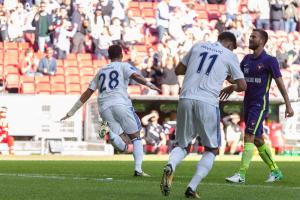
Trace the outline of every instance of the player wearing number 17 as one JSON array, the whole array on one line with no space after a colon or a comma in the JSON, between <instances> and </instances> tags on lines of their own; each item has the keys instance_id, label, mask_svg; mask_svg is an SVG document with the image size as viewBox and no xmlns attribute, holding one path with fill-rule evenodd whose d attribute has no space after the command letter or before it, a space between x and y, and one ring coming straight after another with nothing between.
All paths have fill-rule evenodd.
<instances>
[{"instance_id":1,"label":"player wearing number 17","mask_svg":"<svg viewBox=\"0 0 300 200\"><path fill-rule=\"evenodd\" d=\"M143 147L140 135L141 124L139 119L135 112L127 92L129 80L132 79L141 84L145 85L154 90L161 91L155 86L149 82L137 72L136 68L127 63L122 62L122 48L116 44L109 47L108 52L111 63L100 69L91 82L88 89L82 94L80 98L62 120L64 120L74 115L74 114L90 97L97 88L99 90L98 99L98 107L99 113L103 120L107 122L110 129L110 135L111 141L118 150L126 151L127 146L125 142L126 140L124 134L127 134L133 143L133 153L135 164L135 169L134 176L148 176L142 171Z\"/></svg>"},{"instance_id":2,"label":"player wearing number 17","mask_svg":"<svg viewBox=\"0 0 300 200\"><path fill-rule=\"evenodd\" d=\"M177 123L176 138L177 146L171 151L168 163L164 168L161 180L161 190L164 195L169 195L171 187L173 175L177 166L186 156L193 138L199 135L201 144L205 146L205 150L200 161L197 165L196 171L186 190L185 195L188 198L197 198L200 196L195 192L198 185L206 176L212 168L215 157L217 155L221 140L220 122L219 101L218 97L222 88L224 80L229 76L233 77L236 83L232 85L232 89L236 91L242 91L246 90L246 83L242 72L239 66L239 62L237 56L231 51L236 48L236 38L231 32L223 32L218 37L218 42L211 43L209 42L202 42L195 44L192 48L177 66L175 70L177 75L185 75L177 110Z\"/></svg>"}]
</instances>

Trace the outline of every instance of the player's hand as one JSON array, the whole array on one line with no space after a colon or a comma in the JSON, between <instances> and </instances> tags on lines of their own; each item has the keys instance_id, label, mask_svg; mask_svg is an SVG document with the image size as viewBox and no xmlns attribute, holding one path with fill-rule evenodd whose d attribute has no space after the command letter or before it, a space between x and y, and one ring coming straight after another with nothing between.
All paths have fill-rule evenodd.
<instances>
[{"instance_id":1,"label":"player's hand","mask_svg":"<svg viewBox=\"0 0 300 200\"><path fill-rule=\"evenodd\" d=\"M227 100L229 96L233 93L234 89L234 85L229 85L231 86L228 86L221 90L220 94L219 96L221 101L223 101Z\"/></svg>"},{"instance_id":2,"label":"player's hand","mask_svg":"<svg viewBox=\"0 0 300 200\"><path fill-rule=\"evenodd\" d=\"M161 92L161 90L153 84L152 84L148 86L150 89L155 90L159 92Z\"/></svg>"},{"instance_id":3,"label":"player's hand","mask_svg":"<svg viewBox=\"0 0 300 200\"><path fill-rule=\"evenodd\" d=\"M291 106L287 106L286 109L285 114L285 118L288 117L292 117L294 114L294 112Z\"/></svg>"},{"instance_id":4,"label":"player's hand","mask_svg":"<svg viewBox=\"0 0 300 200\"><path fill-rule=\"evenodd\" d=\"M69 118L70 117L67 113L65 117L64 115L64 117L60 119L61 122Z\"/></svg>"}]
</instances>

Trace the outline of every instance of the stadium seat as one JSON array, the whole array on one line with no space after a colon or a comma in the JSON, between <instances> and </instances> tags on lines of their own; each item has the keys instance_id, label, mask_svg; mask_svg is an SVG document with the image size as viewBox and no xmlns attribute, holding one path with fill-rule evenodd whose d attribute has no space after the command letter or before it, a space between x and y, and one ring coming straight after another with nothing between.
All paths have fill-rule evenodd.
<instances>
[{"instance_id":1,"label":"stadium seat","mask_svg":"<svg viewBox=\"0 0 300 200\"><path fill-rule=\"evenodd\" d=\"M27 42L22 42L18 44L19 50L25 50L29 48L30 48L30 44Z\"/></svg>"},{"instance_id":2,"label":"stadium seat","mask_svg":"<svg viewBox=\"0 0 300 200\"><path fill-rule=\"evenodd\" d=\"M128 8L139 8L139 2L131 1L128 3Z\"/></svg>"},{"instance_id":3,"label":"stadium seat","mask_svg":"<svg viewBox=\"0 0 300 200\"><path fill-rule=\"evenodd\" d=\"M64 61L60 59L58 59L57 62L57 66L64 66Z\"/></svg>"},{"instance_id":4,"label":"stadium seat","mask_svg":"<svg viewBox=\"0 0 300 200\"><path fill-rule=\"evenodd\" d=\"M206 11L206 5L204 4L195 4L195 9L197 12L202 11Z\"/></svg>"},{"instance_id":5,"label":"stadium seat","mask_svg":"<svg viewBox=\"0 0 300 200\"><path fill-rule=\"evenodd\" d=\"M57 70L55 74L56 75L64 75L65 73L64 67L62 66L57 66Z\"/></svg>"},{"instance_id":6,"label":"stadium seat","mask_svg":"<svg viewBox=\"0 0 300 200\"><path fill-rule=\"evenodd\" d=\"M131 11L132 11L132 15L135 17L140 17L141 15L140 9L136 8L132 8Z\"/></svg>"},{"instance_id":7,"label":"stadium seat","mask_svg":"<svg viewBox=\"0 0 300 200\"><path fill-rule=\"evenodd\" d=\"M79 75L80 74L79 71L78 67L68 67L66 68L65 69L65 74L66 76L73 75Z\"/></svg>"},{"instance_id":8,"label":"stadium seat","mask_svg":"<svg viewBox=\"0 0 300 200\"><path fill-rule=\"evenodd\" d=\"M72 66L72 67L77 66L78 66L78 64L77 60L64 60L64 67L67 67L65 68Z\"/></svg>"},{"instance_id":9,"label":"stadium seat","mask_svg":"<svg viewBox=\"0 0 300 200\"><path fill-rule=\"evenodd\" d=\"M26 82L21 84L20 92L24 94L35 94L35 84L30 82Z\"/></svg>"},{"instance_id":10,"label":"stadium seat","mask_svg":"<svg viewBox=\"0 0 300 200\"><path fill-rule=\"evenodd\" d=\"M8 74L5 79L5 85L7 89L18 88L19 88L19 75L17 74Z\"/></svg>"},{"instance_id":11,"label":"stadium seat","mask_svg":"<svg viewBox=\"0 0 300 200\"><path fill-rule=\"evenodd\" d=\"M84 53L79 53L81 54L77 54L77 59L78 61L87 60L91 60L92 59L92 55L88 53L82 54Z\"/></svg>"},{"instance_id":12,"label":"stadium seat","mask_svg":"<svg viewBox=\"0 0 300 200\"><path fill-rule=\"evenodd\" d=\"M50 83L50 79L49 76L36 76L35 78L35 82L36 84L43 83Z\"/></svg>"},{"instance_id":13,"label":"stadium seat","mask_svg":"<svg viewBox=\"0 0 300 200\"><path fill-rule=\"evenodd\" d=\"M16 42L4 42L4 49L7 50L12 50L10 49L18 50L19 48L18 47L18 43Z\"/></svg>"},{"instance_id":14,"label":"stadium seat","mask_svg":"<svg viewBox=\"0 0 300 200\"><path fill-rule=\"evenodd\" d=\"M90 67L84 67L80 69L80 76L84 77L85 76L92 76L96 73L94 73L94 68Z\"/></svg>"},{"instance_id":15,"label":"stadium seat","mask_svg":"<svg viewBox=\"0 0 300 200\"><path fill-rule=\"evenodd\" d=\"M93 67L93 63L92 60L82 60L78 62L78 66L81 68L86 67Z\"/></svg>"},{"instance_id":16,"label":"stadium seat","mask_svg":"<svg viewBox=\"0 0 300 200\"><path fill-rule=\"evenodd\" d=\"M4 72L3 65L0 65L0 80L1 82L4 78Z\"/></svg>"},{"instance_id":17,"label":"stadium seat","mask_svg":"<svg viewBox=\"0 0 300 200\"><path fill-rule=\"evenodd\" d=\"M100 59L102 60L93 60L93 64L94 68L98 69L101 68L107 64L107 61L104 59Z\"/></svg>"},{"instance_id":18,"label":"stadium seat","mask_svg":"<svg viewBox=\"0 0 300 200\"><path fill-rule=\"evenodd\" d=\"M20 76L20 82L23 83L33 83L34 84L35 82L35 78L30 76L22 75L24 76Z\"/></svg>"},{"instance_id":19,"label":"stadium seat","mask_svg":"<svg viewBox=\"0 0 300 200\"><path fill-rule=\"evenodd\" d=\"M51 84L51 93L54 94L64 94L66 93L66 89L65 84L61 83L54 83L56 84Z\"/></svg>"},{"instance_id":20,"label":"stadium seat","mask_svg":"<svg viewBox=\"0 0 300 200\"><path fill-rule=\"evenodd\" d=\"M4 65L19 65L19 51L17 50L10 50L6 52L5 51L4 58Z\"/></svg>"},{"instance_id":21,"label":"stadium seat","mask_svg":"<svg viewBox=\"0 0 300 200\"><path fill-rule=\"evenodd\" d=\"M3 49L4 47L4 46L3 42L0 42L0 49Z\"/></svg>"},{"instance_id":22,"label":"stadium seat","mask_svg":"<svg viewBox=\"0 0 300 200\"><path fill-rule=\"evenodd\" d=\"M89 84L93 78L95 76L83 76L84 77L81 77L80 81L82 86L84 84Z\"/></svg>"},{"instance_id":23,"label":"stadium seat","mask_svg":"<svg viewBox=\"0 0 300 200\"><path fill-rule=\"evenodd\" d=\"M154 18L155 16L155 11L152 9L143 9L141 12L143 18L148 17Z\"/></svg>"},{"instance_id":24,"label":"stadium seat","mask_svg":"<svg viewBox=\"0 0 300 200\"><path fill-rule=\"evenodd\" d=\"M70 76L66 76L65 81L66 84L79 84L80 82L80 77L76 75L72 75Z\"/></svg>"},{"instance_id":25,"label":"stadium seat","mask_svg":"<svg viewBox=\"0 0 300 200\"><path fill-rule=\"evenodd\" d=\"M77 60L77 55L72 53L71 53L66 56L66 60Z\"/></svg>"},{"instance_id":26,"label":"stadium seat","mask_svg":"<svg viewBox=\"0 0 300 200\"><path fill-rule=\"evenodd\" d=\"M51 76L50 79L51 84L61 83L65 83L65 76L63 75L54 75L56 76Z\"/></svg>"},{"instance_id":27,"label":"stadium seat","mask_svg":"<svg viewBox=\"0 0 300 200\"><path fill-rule=\"evenodd\" d=\"M39 94L50 94L51 92L51 88L49 83L39 83L41 84L36 84L36 93Z\"/></svg>"},{"instance_id":28,"label":"stadium seat","mask_svg":"<svg viewBox=\"0 0 300 200\"><path fill-rule=\"evenodd\" d=\"M139 4L139 8L142 10L146 8L149 9L153 9L153 3L151 2L140 2Z\"/></svg>"},{"instance_id":29,"label":"stadium seat","mask_svg":"<svg viewBox=\"0 0 300 200\"><path fill-rule=\"evenodd\" d=\"M208 12L213 11L219 11L219 7L218 4L207 4L206 9Z\"/></svg>"},{"instance_id":30,"label":"stadium seat","mask_svg":"<svg viewBox=\"0 0 300 200\"><path fill-rule=\"evenodd\" d=\"M8 65L4 66L4 73L6 77L8 74L19 74L19 68L17 66L13 65Z\"/></svg>"},{"instance_id":31,"label":"stadium seat","mask_svg":"<svg viewBox=\"0 0 300 200\"><path fill-rule=\"evenodd\" d=\"M199 11L198 14L198 18L201 19L208 19L208 15L206 11Z\"/></svg>"},{"instance_id":32,"label":"stadium seat","mask_svg":"<svg viewBox=\"0 0 300 200\"><path fill-rule=\"evenodd\" d=\"M81 88L80 84L70 84L66 85L66 93L69 94L80 94L81 92Z\"/></svg>"}]
</instances>

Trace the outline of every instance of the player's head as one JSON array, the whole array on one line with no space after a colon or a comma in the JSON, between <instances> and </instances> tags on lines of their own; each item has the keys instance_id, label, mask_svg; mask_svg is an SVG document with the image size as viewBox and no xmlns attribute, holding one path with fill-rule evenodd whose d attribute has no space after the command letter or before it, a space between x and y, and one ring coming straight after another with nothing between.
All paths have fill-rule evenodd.
<instances>
[{"instance_id":1,"label":"player's head","mask_svg":"<svg viewBox=\"0 0 300 200\"><path fill-rule=\"evenodd\" d=\"M233 50L237 48L237 43L236 38L234 34L230 32L222 32L218 37L218 41L226 48L232 51Z\"/></svg>"},{"instance_id":2,"label":"player's head","mask_svg":"<svg viewBox=\"0 0 300 200\"><path fill-rule=\"evenodd\" d=\"M249 47L251 50L255 50L261 47L263 48L267 42L268 40L268 33L265 31L261 29L254 29L251 34L250 36L249 43Z\"/></svg>"},{"instance_id":3,"label":"player's head","mask_svg":"<svg viewBox=\"0 0 300 200\"><path fill-rule=\"evenodd\" d=\"M108 50L108 55L110 60L121 59L122 59L123 55L122 53L122 49L121 46L117 45L111 45Z\"/></svg>"},{"instance_id":4,"label":"player's head","mask_svg":"<svg viewBox=\"0 0 300 200\"><path fill-rule=\"evenodd\" d=\"M0 119L3 118L7 117L6 116L7 111L7 107L3 106L1 107L0 108Z\"/></svg>"}]
</instances>

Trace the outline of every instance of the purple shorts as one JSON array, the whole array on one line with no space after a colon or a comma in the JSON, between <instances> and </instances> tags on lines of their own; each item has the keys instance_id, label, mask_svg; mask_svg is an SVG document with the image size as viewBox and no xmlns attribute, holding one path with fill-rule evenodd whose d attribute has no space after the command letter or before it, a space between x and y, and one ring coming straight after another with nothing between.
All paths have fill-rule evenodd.
<instances>
[{"instance_id":1,"label":"purple shorts","mask_svg":"<svg viewBox=\"0 0 300 200\"><path fill-rule=\"evenodd\" d=\"M245 118L246 128L245 133L248 134L254 135L258 137L261 137L263 133L263 123L267 114L268 114L268 110L263 110L262 107L254 106L250 106L252 107L245 107L244 112L246 113L244 114Z\"/></svg>"}]
</instances>

